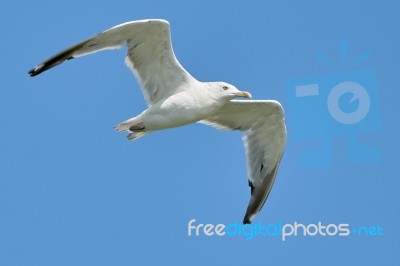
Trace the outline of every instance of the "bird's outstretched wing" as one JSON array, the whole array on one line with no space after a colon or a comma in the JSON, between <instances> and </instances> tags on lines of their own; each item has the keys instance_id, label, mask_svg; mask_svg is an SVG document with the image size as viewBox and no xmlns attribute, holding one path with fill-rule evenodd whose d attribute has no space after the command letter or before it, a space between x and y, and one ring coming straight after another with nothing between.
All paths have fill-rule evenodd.
<instances>
[{"instance_id":1,"label":"bird's outstretched wing","mask_svg":"<svg viewBox=\"0 0 400 266\"><path fill-rule=\"evenodd\" d=\"M126 59L127 65L131 68L139 82L145 98L148 104L152 105L161 100L184 89L188 83L196 81L180 64L176 58L172 48L169 23L164 20L152 19L154 20L143 20L124 23L107 30L93 37L79 43L57 54L28 71L31 76L35 76L49 69L62 63L67 60L104 50L117 49L127 45L128 51Z\"/></svg>"},{"instance_id":2,"label":"bird's outstretched wing","mask_svg":"<svg viewBox=\"0 0 400 266\"><path fill-rule=\"evenodd\" d=\"M247 157L247 163L249 183L251 190L251 197L243 222L244 224L250 223L255 216L262 208L272 188L284 150L286 141L286 130L283 109L277 101L269 100L251 101L253 100L239 101L229 101L215 116L199 122L211 125L221 129L240 130L244 132L243 139Z\"/></svg>"}]
</instances>

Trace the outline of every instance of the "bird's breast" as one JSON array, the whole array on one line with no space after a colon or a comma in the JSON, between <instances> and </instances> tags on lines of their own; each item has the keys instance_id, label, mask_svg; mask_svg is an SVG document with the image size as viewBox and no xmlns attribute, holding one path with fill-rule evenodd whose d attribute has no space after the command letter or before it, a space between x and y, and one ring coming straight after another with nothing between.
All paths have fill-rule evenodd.
<instances>
[{"instance_id":1,"label":"bird's breast","mask_svg":"<svg viewBox=\"0 0 400 266\"><path fill-rule=\"evenodd\" d=\"M157 130L181 126L197 122L206 118L214 114L221 106L214 101L201 96L195 97L193 94L185 92L181 92L157 103L147 110L144 115L144 122L147 128L153 130Z\"/></svg>"}]
</instances>

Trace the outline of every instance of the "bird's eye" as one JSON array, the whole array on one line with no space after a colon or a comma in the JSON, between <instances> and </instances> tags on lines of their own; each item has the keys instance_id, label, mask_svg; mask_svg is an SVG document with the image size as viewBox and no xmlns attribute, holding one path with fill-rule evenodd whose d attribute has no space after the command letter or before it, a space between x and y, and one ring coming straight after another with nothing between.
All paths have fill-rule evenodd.
<instances>
[{"instance_id":1,"label":"bird's eye","mask_svg":"<svg viewBox=\"0 0 400 266\"><path fill-rule=\"evenodd\" d=\"M223 88L222 86L223 90L227 90L228 88L228 86L223 86Z\"/></svg>"}]
</instances>

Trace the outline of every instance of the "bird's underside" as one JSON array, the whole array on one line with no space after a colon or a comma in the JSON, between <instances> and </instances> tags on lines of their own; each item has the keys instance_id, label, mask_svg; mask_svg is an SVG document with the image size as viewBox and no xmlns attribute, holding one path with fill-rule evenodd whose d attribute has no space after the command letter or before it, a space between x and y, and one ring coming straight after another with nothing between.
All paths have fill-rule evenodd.
<instances>
[{"instance_id":1,"label":"bird's underside","mask_svg":"<svg viewBox=\"0 0 400 266\"><path fill-rule=\"evenodd\" d=\"M169 23L164 20L153 19L128 22L114 27L58 53L29 71L30 76L35 76L70 59L105 50L127 47L126 63L133 72L139 83L145 99L149 106L143 113L118 125L116 130L130 132L128 138L134 140L153 131L198 122L213 126L220 129L241 130L246 151L248 175L251 197L243 222L250 223L262 208L272 188L279 166L286 142L286 131L282 106L277 101L269 100L232 100L237 97L250 97L250 93L239 91L233 86L223 82L213 82L205 83L197 81L184 69L175 57L171 44Z\"/></svg>"}]
</instances>

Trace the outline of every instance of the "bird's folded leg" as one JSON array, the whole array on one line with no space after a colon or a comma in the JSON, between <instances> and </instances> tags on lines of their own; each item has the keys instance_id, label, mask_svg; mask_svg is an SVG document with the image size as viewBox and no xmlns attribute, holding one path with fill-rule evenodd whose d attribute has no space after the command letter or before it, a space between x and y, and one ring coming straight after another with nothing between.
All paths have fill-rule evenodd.
<instances>
[{"instance_id":1,"label":"bird's folded leg","mask_svg":"<svg viewBox=\"0 0 400 266\"><path fill-rule=\"evenodd\" d=\"M137 139L149 133L150 132L144 131L140 131L142 132L134 132L130 133L127 137L127 139L132 141Z\"/></svg>"},{"instance_id":2,"label":"bird's folded leg","mask_svg":"<svg viewBox=\"0 0 400 266\"><path fill-rule=\"evenodd\" d=\"M143 123L140 123L133 125L129 127L129 130L133 132L137 132L144 131L145 129L145 127Z\"/></svg>"}]
</instances>

